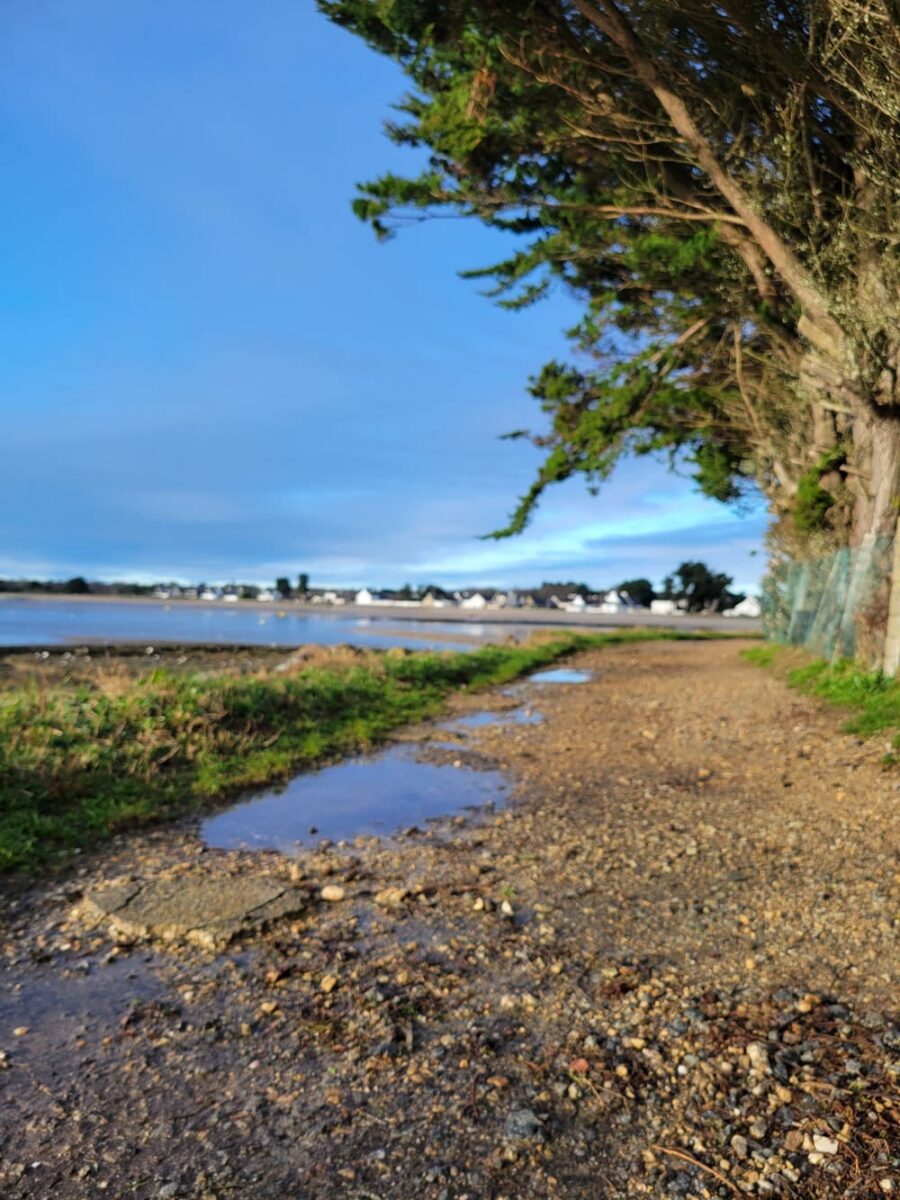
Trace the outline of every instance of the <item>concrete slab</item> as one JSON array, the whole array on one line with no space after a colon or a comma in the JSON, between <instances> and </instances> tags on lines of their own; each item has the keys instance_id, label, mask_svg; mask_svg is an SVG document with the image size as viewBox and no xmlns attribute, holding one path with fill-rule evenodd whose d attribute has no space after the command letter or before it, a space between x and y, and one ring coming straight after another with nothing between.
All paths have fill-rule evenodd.
<instances>
[{"instance_id":1,"label":"concrete slab","mask_svg":"<svg viewBox=\"0 0 900 1200\"><path fill-rule=\"evenodd\" d=\"M307 904L308 894L275 878L250 875L181 874L110 886L87 895L81 905L82 913L107 920L114 932L125 937L170 942L188 942L210 950L221 950L236 936L261 929L275 920L299 913Z\"/></svg>"}]
</instances>

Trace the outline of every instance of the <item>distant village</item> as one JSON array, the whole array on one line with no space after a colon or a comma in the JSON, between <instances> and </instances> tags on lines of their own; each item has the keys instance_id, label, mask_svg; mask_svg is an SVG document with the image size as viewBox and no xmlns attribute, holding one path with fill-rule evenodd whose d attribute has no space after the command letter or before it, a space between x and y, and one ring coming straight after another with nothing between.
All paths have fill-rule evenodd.
<instances>
[{"instance_id":1,"label":"distant village","mask_svg":"<svg viewBox=\"0 0 900 1200\"><path fill-rule=\"evenodd\" d=\"M449 591L437 585L405 586L395 589L312 587L306 575L300 575L295 586L286 578L277 579L273 588L249 584L207 585L184 585L176 582L145 584L88 581L79 576L67 581L0 580L0 592L8 593L143 597L163 601L201 601L227 604L249 602L315 605L330 608L349 606L363 607L457 609L473 612L507 609L549 609L567 613L611 615L644 611L658 615L705 611L740 617L759 617L759 599L730 591L731 578L712 572L702 563L686 563L656 591L647 579L631 580L609 590L592 591L584 582L545 582L538 587L513 589L484 587Z\"/></svg>"}]
</instances>

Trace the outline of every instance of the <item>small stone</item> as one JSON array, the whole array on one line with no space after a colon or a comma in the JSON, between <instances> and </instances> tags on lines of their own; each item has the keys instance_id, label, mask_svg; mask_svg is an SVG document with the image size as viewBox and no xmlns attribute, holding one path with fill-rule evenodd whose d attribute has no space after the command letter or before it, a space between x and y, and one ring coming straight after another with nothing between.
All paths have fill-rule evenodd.
<instances>
[{"instance_id":1,"label":"small stone","mask_svg":"<svg viewBox=\"0 0 900 1200\"><path fill-rule=\"evenodd\" d=\"M832 1155L837 1153L839 1148L839 1143L834 1139L823 1135L813 1134L813 1145L816 1152L826 1155Z\"/></svg>"},{"instance_id":2,"label":"small stone","mask_svg":"<svg viewBox=\"0 0 900 1200\"><path fill-rule=\"evenodd\" d=\"M324 975L320 983L320 990L328 994L332 992L338 983L338 976L331 974Z\"/></svg>"},{"instance_id":3,"label":"small stone","mask_svg":"<svg viewBox=\"0 0 900 1200\"><path fill-rule=\"evenodd\" d=\"M397 907L408 897L408 889L399 887L389 887L375 894L374 899L375 903L381 906L390 908Z\"/></svg>"},{"instance_id":4,"label":"small stone","mask_svg":"<svg viewBox=\"0 0 900 1200\"><path fill-rule=\"evenodd\" d=\"M571 1060L569 1064L569 1071L574 1074L579 1075L587 1074L589 1070L589 1063L584 1057L579 1057Z\"/></svg>"},{"instance_id":5,"label":"small stone","mask_svg":"<svg viewBox=\"0 0 900 1200\"><path fill-rule=\"evenodd\" d=\"M749 1128L750 1136L757 1140L761 1140L766 1136L767 1130L766 1122L758 1118L750 1124Z\"/></svg>"},{"instance_id":6,"label":"small stone","mask_svg":"<svg viewBox=\"0 0 900 1200\"><path fill-rule=\"evenodd\" d=\"M329 884L321 889L320 895L323 900L330 902L341 902L345 897L346 893L344 888L338 885L333 885Z\"/></svg>"},{"instance_id":7,"label":"small stone","mask_svg":"<svg viewBox=\"0 0 900 1200\"><path fill-rule=\"evenodd\" d=\"M731 1138L731 1147L737 1157L741 1159L745 1158L749 1151L749 1147L747 1139L743 1135L737 1134Z\"/></svg>"},{"instance_id":8,"label":"small stone","mask_svg":"<svg viewBox=\"0 0 900 1200\"><path fill-rule=\"evenodd\" d=\"M746 1048L746 1052L753 1069L761 1072L768 1070L769 1066L768 1052L763 1044L758 1042L750 1042Z\"/></svg>"},{"instance_id":9,"label":"small stone","mask_svg":"<svg viewBox=\"0 0 900 1200\"><path fill-rule=\"evenodd\" d=\"M503 900L500 906L501 913L507 917L511 917L515 914L511 903L507 900Z\"/></svg>"},{"instance_id":10,"label":"small stone","mask_svg":"<svg viewBox=\"0 0 900 1200\"><path fill-rule=\"evenodd\" d=\"M542 1133L543 1126L541 1121L531 1109L526 1108L512 1111L507 1117L504 1128L504 1133L507 1138L516 1140L530 1138Z\"/></svg>"},{"instance_id":11,"label":"small stone","mask_svg":"<svg viewBox=\"0 0 900 1200\"><path fill-rule=\"evenodd\" d=\"M29 1032L29 1026L18 1026L13 1029L13 1035L16 1037L21 1037L27 1035Z\"/></svg>"}]
</instances>

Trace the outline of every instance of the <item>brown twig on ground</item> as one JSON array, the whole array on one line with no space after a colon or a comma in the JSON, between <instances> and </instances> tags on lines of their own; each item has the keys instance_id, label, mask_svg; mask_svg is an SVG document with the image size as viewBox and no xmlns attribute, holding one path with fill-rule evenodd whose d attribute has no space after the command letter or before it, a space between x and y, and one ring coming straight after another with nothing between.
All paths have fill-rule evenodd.
<instances>
[{"instance_id":1,"label":"brown twig on ground","mask_svg":"<svg viewBox=\"0 0 900 1200\"><path fill-rule=\"evenodd\" d=\"M716 1170L683 1151L653 1143L651 1149L658 1152L678 1158L708 1173L728 1188L732 1193L740 1198L742 1194L736 1185Z\"/></svg>"}]
</instances>

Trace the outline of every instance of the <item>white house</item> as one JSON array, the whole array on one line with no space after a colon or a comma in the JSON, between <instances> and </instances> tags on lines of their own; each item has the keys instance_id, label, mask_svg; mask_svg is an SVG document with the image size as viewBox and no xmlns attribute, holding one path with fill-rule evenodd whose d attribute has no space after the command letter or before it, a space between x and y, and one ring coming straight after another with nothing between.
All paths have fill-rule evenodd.
<instances>
[{"instance_id":1,"label":"white house","mask_svg":"<svg viewBox=\"0 0 900 1200\"><path fill-rule=\"evenodd\" d=\"M219 599L219 592L213 589L207 588L200 593L200 599L206 601L214 601Z\"/></svg>"},{"instance_id":2,"label":"white house","mask_svg":"<svg viewBox=\"0 0 900 1200\"><path fill-rule=\"evenodd\" d=\"M615 590L607 592L598 607L598 611L605 614L611 614L634 610L638 607L628 594Z\"/></svg>"},{"instance_id":3,"label":"white house","mask_svg":"<svg viewBox=\"0 0 900 1200\"><path fill-rule=\"evenodd\" d=\"M223 595L222 599L227 602L237 602L239 599L239 595L235 592L227 592Z\"/></svg>"},{"instance_id":4,"label":"white house","mask_svg":"<svg viewBox=\"0 0 900 1200\"><path fill-rule=\"evenodd\" d=\"M356 592L354 600L357 605L372 605L374 598L373 593L367 588L363 588Z\"/></svg>"},{"instance_id":5,"label":"white house","mask_svg":"<svg viewBox=\"0 0 900 1200\"><path fill-rule=\"evenodd\" d=\"M584 598L580 593L569 596L564 605L565 611L573 613L584 612L588 606Z\"/></svg>"},{"instance_id":6,"label":"white house","mask_svg":"<svg viewBox=\"0 0 900 1200\"><path fill-rule=\"evenodd\" d=\"M478 610L485 609L488 603L485 597L480 593L476 592L470 596L464 597L460 600L460 607L464 609Z\"/></svg>"},{"instance_id":7,"label":"white house","mask_svg":"<svg viewBox=\"0 0 900 1200\"><path fill-rule=\"evenodd\" d=\"M267 589L263 589L258 592L256 597L257 601L265 602L269 602L275 599L275 596L273 592Z\"/></svg>"},{"instance_id":8,"label":"white house","mask_svg":"<svg viewBox=\"0 0 900 1200\"><path fill-rule=\"evenodd\" d=\"M734 617L757 618L761 616L761 605L759 599L753 595L748 595L735 606L723 612L722 615L728 617Z\"/></svg>"}]
</instances>

